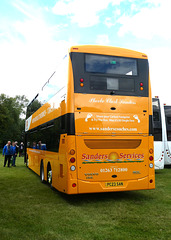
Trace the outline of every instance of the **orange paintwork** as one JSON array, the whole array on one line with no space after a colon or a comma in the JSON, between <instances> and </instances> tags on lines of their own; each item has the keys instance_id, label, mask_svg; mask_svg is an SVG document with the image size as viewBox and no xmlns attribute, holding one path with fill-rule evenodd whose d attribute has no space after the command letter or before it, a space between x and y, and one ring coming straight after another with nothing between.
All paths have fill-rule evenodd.
<instances>
[{"instance_id":1,"label":"orange paintwork","mask_svg":"<svg viewBox=\"0 0 171 240\"><path fill-rule=\"evenodd\" d=\"M106 134L110 135L114 133L117 134L129 134L133 135L141 133L147 134L149 130L148 122L149 115L148 110L148 98L125 97L121 96L114 96L83 94L75 94L75 115L76 133L102 134ZM77 108L82 109L77 111ZM116 110L111 110L113 108Z\"/></svg>"},{"instance_id":2,"label":"orange paintwork","mask_svg":"<svg viewBox=\"0 0 171 240\"><path fill-rule=\"evenodd\" d=\"M40 164L43 159L45 180L47 180L47 166L50 162L52 170L52 185L60 191L69 194L100 192L123 191L145 189L155 189L155 180L154 167L150 168L149 165L151 162L154 166L154 161L150 161L149 157L154 155L149 153L149 149L153 147L153 137L149 135L149 115L152 115L152 106L150 80L149 81L149 97L141 97L93 94L86 94L74 93L74 83L72 65L70 58L68 59L68 83L66 91L66 97L61 101L55 97L41 107L37 112L33 114L28 125L30 130L42 124L67 113L74 113L75 121L75 135L61 134L60 138L59 153L30 149L27 150L29 161L29 167L35 171L40 176ZM148 59L145 54L125 49L111 47L93 46L72 46L69 52L79 52L119 56L133 58ZM77 160L73 163L70 162L71 156ZM73 155L69 152L73 149L75 152ZM75 167L75 171L71 171L71 166Z\"/></svg>"},{"instance_id":3,"label":"orange paintwork","mask_svg":"<svg viewBox=\"0 0 171 240\"><path fill-rule=\"evenodd\" d=\"M122 48L106 46L102 46L98 45L97 46L93 45L83 45L81 46L73 46L70 48L70 52L81 52L85 53L100 54L109 55L125 57L132 58L136 58L147 59L147 55L146 54L131 50Z\"/></svg>"}]
</instances>

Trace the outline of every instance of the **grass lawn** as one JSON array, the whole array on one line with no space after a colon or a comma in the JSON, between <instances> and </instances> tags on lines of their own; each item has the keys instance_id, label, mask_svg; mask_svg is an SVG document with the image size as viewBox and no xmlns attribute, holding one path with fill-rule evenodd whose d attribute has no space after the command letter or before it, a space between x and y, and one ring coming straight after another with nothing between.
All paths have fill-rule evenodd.
<instances>
[{"instance_id":1,"label":"grass lawn","mask_svg":"<svg viewBox=\"0 0 171 240\"><path fill-rule=\"evenodd\" d=\"M125 192L68 196L50 189L46 184L42 184L39 177L34 173L25 167L23 158L17 158L16 162L17 168L3 168L3 156L0 154L0 240L29 240L99 240L153 240L171 240L171 168L156 171L156 189L152 190Z\"/></svg>"}]
</instances>

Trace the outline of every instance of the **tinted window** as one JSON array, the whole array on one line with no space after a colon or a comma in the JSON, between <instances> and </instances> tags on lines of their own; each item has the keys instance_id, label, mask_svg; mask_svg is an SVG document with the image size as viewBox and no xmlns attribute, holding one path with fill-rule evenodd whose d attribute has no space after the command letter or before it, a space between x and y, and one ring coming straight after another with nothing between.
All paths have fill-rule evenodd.
<instances>
[{"instance_id":1,"label":"tinted window","mask_svg":"<svg viewBox=\"0 0 171 240\"><path fill-rule=\"evenodd\" d=\"M160 108L159 99L158 98L154 98L152 99L153 113L153 121L155 122L160 121Z\"/></svg>"},{"instance_id":2,"label":"tinted window","mask_svg":"<svg viewBox=\"0 0 171 240\"><path fill-rule=\"evenodd\" d=\"M139 96L148 97L148 83L149 71L148 60L146 59L127 58L94 54L81 53L72 52L70 55L73 69L74 85L74 93L93 94L97 94L110 95L112 94L126 96ZM144 84L142 90L140 83Z\"/></svg>"},{"instance_id":3,"label":"tinted window","mask_svg":"<svg viewBox=\"0 0 171 240\"><path fill-rule=\"evenodd\" d=\"M153 113L153 121L154 137L154 141L162 141L162 131L161 116L160 103L158 98L154 98L152 99Z\"/></svg>"},{"instance_id":4,"label":"tinted window","mask_svg":"<svg viewBox=\"0 0 171 240\"><path fill-rule=\"evenodd\" d=\"M60 122L59 120L55 120L55 122L50 124L51 125L46 124L33 130L34 131L29 131L27 134L27 147L35 149L58 152L59 147L60 135L59 131L60 125L59 127Z\"/></svg>"},{"instance_id":5,"label":"tinted window","mask_svg":"<svg viewBox=\"0 0 171 240\"><path fill-rule=\"evenodd\" d=\"M39 149L43 150L50 151L58 152L59 147L60 135L66 133L69 135L75 135L74 113L69 113L64 115L53 120L43 124L33 129L26 132L27 146L27 147L35 149ZM41 142L41 147L39 143L39 142Z\"/></svg>"},{"instance_id":6,"label":"tinted window","mask_svg":"<svg viewBox=\"0 0 171 240\"><path fill-rule=\"evenodd\" d=\"M167 140L170 141L171 141L171 106L164 106L165 114L166 123L167 135Z\"/></svg>"},{"instance_id":7,"label":"tinted window","mask_svg":"<svg viewBox=\"0 0 171 240\"><path fill-rule=\"evenodd\" d=\"M160 128L154 128L154 141L162 141L162 129Z\"/></svg>"},{"instance_id":8,"label":"tinted window","mask_svg":"<svg viewBox=\"0 0 171 240\"><path fill-rule=\"evenodd\" d=\"M115 78L103 77L91 76L90 79L90 89L95 90L112 90L129 91L134 91L134 79L126 79L122 78L122 79Z\"/></svg>"},{"instance_id":9,"label":"tinted window","mask_svg":"<svg viewBox=\"0 0 171 240\"><path fill-rule=\"evenodd\" d=\"M86 54L85 57L85 68L86 72L99 73L108 74L129 75L137 76L137 62L135 59L119 57L110 56L94 55L90 54Z\"/></svg>"},{"instance_id":10,"label":"tinted window","mask_svg":"<svg viewBox=\"0 0 171 240\"><path fill-rule=\"evenodd\" d=\"M153 120L154 122L159 121L160 117L159 119L159 112L154 112L153 110Z\"/></svg>"},{"instance_id":11,"label":"tinted window","mask_svg":"<svg viewBox=\"0 0 171 240\"><path fill-rule=\"evenodd\" d=\"M167 121L168 125L171 125L171 117L167 117Z\"/></svg>"}]
</instances>

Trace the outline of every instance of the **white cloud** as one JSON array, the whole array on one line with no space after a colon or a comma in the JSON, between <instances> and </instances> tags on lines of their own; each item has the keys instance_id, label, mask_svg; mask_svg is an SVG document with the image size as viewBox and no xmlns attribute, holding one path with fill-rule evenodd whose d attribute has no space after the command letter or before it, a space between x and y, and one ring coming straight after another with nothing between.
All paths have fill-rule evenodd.
<instances>
[{"instance_id":1,"label":"white cloud","mask_svg":"<svg viewBox=\"0 0 171 240\"><path fill-rule=\"evenodd\" d=\"M118 8L116 8L113 12L113 17L107 17L104 22L105 25L109 28L110 28L116 25L117 21L121 14L121 10Z\"/></svg>"},{"instance_id":2,"label":"white cloud","mask_svg":"<svg viewBox=\"0 0 171 240\"><path fill-rule=\"evenodd\" d=\"M166 2L170 0L146 0L146 3L154 4L156 6L160 5L162 2L166 1Z\"/></svg>"},{"instance_id":3,"label":"white cloud","mask_svg":"<svg viewBox=\"0 0 171 240\"><path fill-rule=\"evenodd\" d=\"M150 69L150 74L152 89L152 95L154 96L158 96L167 104L171 105L170 90L170 77L171 73L170 68L170 62L171 48L170 48L160 47L162 48L158 48L148 49L144 51L148 56Z\"/></svg>"},{"instance_id":4,"label":"white cloud","mask_svg":"<svg viewBox=\"0 0 171 240\"><path fill-rule=\"evenodd\" d=\"M100 45L109 45L109 41L110 43L108 35L103 34L105 35L98 35L96 41L97 44Z\"/></svg>"},{"instance_id":5,"label":"white cloud","mask_svg":"<svg viewBox=\"0 0 171 240\"><path fill-rule=\"evenodd\" d=\"M0 63L1 69L0 73L1 85L0 92L12 96L25 94L30 100L34 97L56 68L59 60L66 53L69 46L79 43L79 34L69 36L69 40L65 41L55 41L54 36L58 35L61 29L69 25L60 23L49 26L43 18L40 9L32 11L33 8L29 8L25 3L21 4L18 0L14 6L25 16L25 20L11 23L2 24L0 36ZM171 20L170 7L169 2L164 0L148 0L148 2L158 2L153 9L144 8L134 16L130 17L122 16L118 21L122 26L119 33L121 37L130 32L137 37L150 39L155 35L159 35L167 39L171 39L171 31L168 25ZM66 15L71 18L71 22L77 23L81 27L92 26L100 21L100 17L101 11L109 6L109 3L113 5L119 4L122 0L114 1L116 0L96 0L92 1L74 0L65 1L59 0L53 10L57 14ZM143 51L149 55L150 69L153 95L161 95L165 97L165 102L171 104L169 88L167 87L170 75L170 61L171 49L167 48L158 49ZM96 37L96 43L102 45L109 45L109 36L102 33ZM106 25L112 27L116 16L121 13L119 9L115 7L115 17L106 16ZM50 12L50 8L45 10ZM57 5L59 2L62 5Z\"/></svg>"},{"instance_id":6,"label":"white cloud","mask_svg":"<svg viewBox=\"0 0 171 240\"><path fill-rule=\"evenodd\" d=\"M115 23L113 23L112 18L107 17L105 20L104 24L109 28L115 25Z\"/></svg>"},{"instance_id":7,"label":"white cloud","mask_svg":"<svg viewBox=\"0 0 171 240\"><path fill-rule=\"evenodd\" d=\"M40 8L36 9L31 4L30 6L20 1L15 1L13 4L15 8L24 14L24 20L20 21L15 21L11 23L10 20L4 23L1 27L3 33L0 36L0 63L1 69L0 74L0 78L3 84L1 85L0 92L10 96L21 95L26 95L31 100L37 93L54 71L58 63L68 50L69 42L67 41L55 41L54 36L60 32L63 28L67 27L67 24L48 25L44 19Z\"/></svg>"},{"instance_id":8,"label":"white cloud","mask_svg":"<svg viewBox=\"0 0 171 240\"><path fill-rule=\"evenodd\" d=\"M39 92L41 88L56 68L59 61L64 55L66 51L68 43L63 41L51 43L43 45L38 46L37 44L27 43L23 43L19 41L14 41L16 42L1 44L0 47L0 53L1 51L0 60L1 69L0 74L0 78L2 83L0 92L10 96L21 95L26 95L30 100Z\"/></svg>"},{"instance_id":9,"label":"white cloud","mask_svg":"<svg viewBox=\"0 0 171 240\"><path fill-rule=\"evenodd\" d=\"M12 26L13 31L11 33L10 29L7 29L7 33L4 40L0 42L0 63L1 69L0 74L0 78L3 83L1 86L0 93L4 93L10 96L21 95L26 95L30 100L34 97L50 76L56 68L58 62L67 52L69 43L66 41L54 41L53 35L59 30L60 32L61 25L53 26L48 26L42 19L30 18L29 19L21 22L19 21L15 22Z\"/></svg>"},{"instance_id":10,"label":"white cloud","mask_svg":"<svg viewBox=\"0 0 171 240\"><path fill-rule=\"evenodd\" d=\"M100 22L100 18L99 14L101 10L107 9L107 8L110 3L113 5L117 5L124 0L76 0L69 0L71 1L65 0L59 0L55 5L52 10L54 14L61 15L66 15L70 18L72 23L77 23L79 27L90 27L95 25Z\"/></svg>"},{"instance_id":11,"label":"white cloud","mask_svg":"<svg viewBox=\"0 0 171 240\"><path fill-rule=\"evenodd\" d=\"M20 0L14 0L16 1L12 2L12 5L26 16L31 19L35 19L39 13L40 16L40 12L39 10L34 8L34 7L31 6L33 5L29 5L25 3Z\"/></svg>"},{"instance_id":12,"label":"white cloud","mask_svg":"<svg viewBox=\"0 0 171 240\"><path fill-rule=\"evenodd\" d=\"M123 36L128 33L130 33L137 37L137 38L152 39L153 36L159 36L165 39L171 39L171 29L169 25L171 21L171 16L170 11L171 5L171 1L165 0L160 0L160 4L156 4L156 7L150 8L142 8L140 12L132 16L127 16L124 14L119 18L117 22L122 25L118 33L119 36ZM149 2L153 2L153 0L149 0Z\"/></svg>"}]
</instances>

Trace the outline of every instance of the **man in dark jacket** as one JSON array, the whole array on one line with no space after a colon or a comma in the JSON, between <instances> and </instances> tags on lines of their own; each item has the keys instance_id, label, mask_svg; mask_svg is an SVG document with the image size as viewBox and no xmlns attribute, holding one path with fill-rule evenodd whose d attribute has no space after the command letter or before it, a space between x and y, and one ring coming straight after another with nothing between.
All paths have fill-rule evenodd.
<instances>
[{"instance_id":1,"label":"man in dark jacket","mask_svg":"<svg viewBox=\"0 0 171 240\"><path fill-rule=\"evenodd\" d=\"M19 152L19 157L22 157L24 149L24 145L22 141L20 145L19 146L19 150L18 148Z\"/></svg>"},{"instance_id":2,"label":"man in dark jacket","mask_svg":"<svg viewBox=\"0 0 171 240\"><path fill-rule=\"evenodd\" d=\"M7 141L9 142L4 146L3 151L3 157L5 154L4 163L4 168L6 165L7 160L8 162L8 167L10 167L10 164L11 158L13 154L13 147L11 145L11 141Z\"/></svg>"}]
</instances>

